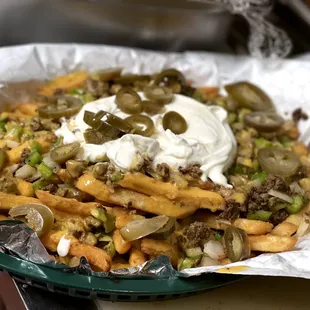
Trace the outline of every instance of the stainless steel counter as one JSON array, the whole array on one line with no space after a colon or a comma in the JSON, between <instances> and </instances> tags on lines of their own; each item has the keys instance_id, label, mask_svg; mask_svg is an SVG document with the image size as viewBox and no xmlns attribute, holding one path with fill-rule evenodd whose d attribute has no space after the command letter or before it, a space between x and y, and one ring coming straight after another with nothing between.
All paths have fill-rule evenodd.
<instances>
[{"instance_id":1,"label":"stainless steel counter","mask_svg":"<svg viewBox=\"0 0 310 310\"><path fill-rule=\"evenodd\" d=\"M181 309L204 310L263 310L272 310L309 309L309 298L307 293L310 288L310 281L304 279L269 277L251 277L246 279L213 291L191 297L168 301L131 303L100 301L95 302L86 300L82 300L41 291L28 287L23 287L19 284L19 289L28 310L39 310L43 309L48 310L85 310L154 310L158 309L165 310L177 310ZM16 307L11 310L22 310Z\"/></svg>"},{"instance_id":2,"label":"stainless steel counter","mask_svg":"<svg viewBox=\"0 0 310 310\"><path fill-rule=\"evenodd\" d=\"M309 309L309 297L307 293L310 288L310 281L302 279L265 277L252 277L228 286L209 292L199 295L183 299L162 302L146 303L125 303L97 302L99 310L177 310L181 309L202 310L284 310L298 310Z\"/></svg>"}]
</instances>

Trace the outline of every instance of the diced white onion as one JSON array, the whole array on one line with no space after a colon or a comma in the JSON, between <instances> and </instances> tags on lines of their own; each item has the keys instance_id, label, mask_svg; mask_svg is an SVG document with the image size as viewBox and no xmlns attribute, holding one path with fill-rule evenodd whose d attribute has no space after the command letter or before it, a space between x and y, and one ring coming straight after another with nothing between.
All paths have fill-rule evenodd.
<instances>
[{"instance_id":1,"label":"diced white onion","mask_svg":"<svg viewBox=\"0 0 310 310\"><path fill-rule=\"evenodd\" d=\"M19 164L14 164L9 166L6 168L6 172L7 170L8 172L13 174L19 167Z\"/></svg>"},{"instance_id":2,"label":"diced white onion","mask_svg":"<svg viewBox=\"0 0 310 310\"><path fill-rule=\"evenodd\" d=\"M57 173L60 169L61 168L59 164L54 161L51 157L49 153L43 156L43 160L42 160L49 168L53 170L54 173Z\"/></svg>"},{"instance_id":3,"label":"diced white onion","mask_svg":"<svg viewBox=\"0 0 310 310\"><path fill-rule=\"evenodd\" d=\"M39 179L41 176L40 172L37 170L36 171L33 176L32 176L26 179L28 180L26 181L33 182Z\"/></svg>"},{"instance_id":4,"label":"diced white onion","mask_svg":"<svg viewBox=\"0 0 310 310\"><path fill-rule=\"evenodd\" d=\"M70 239L66 239L64 234L60 240L57 247L57 254L58 252L59 256L64 257L68 255L70 249L71 241Z\"/></svg>"},{"instance_id":5,"label":"diced white onion","mask_svg":"<svg viewBox=\"0 0 310 310\"><path fill-rule=\"evenodd\" d=\"M204 246L204 253L208 255L211 259L218 260L225 258L227 255L223 246L219 241L213 240L209 240Z\"/></svg>"},{"instance_id":6,"label":"diced white onion","mask_svg":"<svg viewBox=\"0 0 310 310\"><path fill-rule=\"evenodd\" d=\"M20 144L21 143L15 142L17 141L7 140L6 143L7 147L11 149L18 147Z\"/></svg>"},{"instance_id":7,"label":"diced white onion","mask_svg":"<svg viewBox=\"0 0 310 310\"><path fill-rule=\"evenodd\" d=\"M291 183L289 187L290 187L290 189L293 193L302 194L305 192L303 190L297 182L292 182L294 183Z\"/></svg>"},{"instance_id":8,"label":"diced white onion","mask_svg":"<svg viewBox=\"0 0 310 310\"><path fill-rule=\"evenodd\" d=\"M203 256L202 260L201 258L200 266L203 267L210 266L214 266L218 265L218 261L211 258L207 256Z\"/></svg>"},{"instance_id":9,"label":"diced white onion","mask_svg":"<svg viewBox=\"0 0 310 310\"><path fill-rule=\"evenodd\" d=\"M268 191L268 194L271 196L273 196L278 198L289 203L293 203L293 199L289 196L286 194L279 191L277 191L272 189Z\"/></svg>"},{"instance_id":10,"label":"diced white onion","mask_svg":"<svg viewBox=\"0 0 310 310\"><path fill-rule=\"evenodd\" d=\"M26 164L20 168L15 172L15 177L22 179L26 179L32 177L36 172L37 171L36 168L32 167L31 166Z\"/></svg>"}]
</instances>

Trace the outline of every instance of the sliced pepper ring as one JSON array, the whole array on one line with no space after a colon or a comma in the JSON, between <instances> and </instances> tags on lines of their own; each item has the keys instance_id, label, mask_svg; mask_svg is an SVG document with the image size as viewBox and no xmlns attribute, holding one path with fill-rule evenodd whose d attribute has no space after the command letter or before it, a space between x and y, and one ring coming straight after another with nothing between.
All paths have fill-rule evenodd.
<instances>
[{"instance_id":1,"label":"sliced pepper ring","mask_svg":"<svg viewBox=\"0 0 310 310\"><path fill-rule=\"evenodd\" d=\"M39 116L43 118L56 119L56 120L62 118L60 117L65 117L67 118L72 116L78 113L82 107L83 103L80 98L71 96L55 96L51 97L42 97L48 104L44 106L38 108L38 112Z\"/></svg>"},{"instance_id":2,"label":"sliced pepper ring","mask_svg":"<svg viewBox=\"0 0 310 310\"><path fill-rule=\"evenodd\" d=\"M170 103L173 99L174 94L170 88L163 86L159 86L154 84L154 85L147 86L144 90L144 94L146 98L157 103L158 104L164 105Z\"/></svg>"},{"instance_id":3,"label":"sliced pepper ring","mask_svg":"<svg viewBox=\"0 0 310 310\"><path fill-rule=\"evenodd\" d=\"M126 85L132 84L137 81L141 81L145 80L148 81L150 80L150 76L148 75L143 75L129 74L125 74L123 75L113 79L113 82L117 84Z\"/></svg>"},{"instance_id":4,"label":"sliced pepper ring","mask_svg":"<svg viewBox=\"0 0 310 310\"><path fill-rule=\"evenodd\" d=\"M174 111L170 111L165 114L163 118L162 123L164 130L170 129L174 134L181 134L187 131L187 127L188 128L186 120L178 113Z\"/></svg>"},{"instance_id":5,"label":"sliced pepper ring","mask_svg":"<svg viewBox=\"0 0 310 310\"><path fill-rule=\"evenodd\" d=\"M239 83L230 84L225 86L225 89L232 98L241 106L248 109L255 111L263 111L274 110L274 106L272 101L268 95L261 89L259 87L248 82L237 82Z\"/></svg>"},{"instance_id":6,"label":"sliced pepper ring","mask_svg":"<svg viewBox=\"0 0 310 310\"><path fill-rule=\"evenodd\" d=\"M297 171L300 164L299 160L297 156L294 152L287 150L283 148L275 147L271 147L269 148L263 148L258 151L257 158L259 163L263 170L271 174L280 175L278 176L288 177L294 175Z\"/></svg>"},{"instance_id":7,"label":"sliced pepper ring","mask_svg":"<svg viewBox=\"0 0 310 310\"><path fill-rule=\"evenodd\" d=\"M101 110L95 114L95 113L88 111L84 111L84 119L83 117L84 122L90 126L94 129L101 132L106 136L108 136L112 138L116 138L121 132L126 133L132 133L133 128L128 122L120 118L115 115L105 111Z\"/></svg>"},{"instance_id":8,"label":"sliced pepper ring","mask_svg":"<svg viewBox=\"0 0 310 310\"><path fill-rule=\"evenodd\" d=\"M105 69L99 70L95 72L94 77L100 78L98 79L102 81L105 82L106 82L119 78L121 74L122 70L122 68L107 68Z\"/></svg>"},{"instance_id":9,"label":"sliced pepper ring","mask_svg":"<svg viewBox=\"0 0 310 310\"><path fill-rule=\"evenodd\" d=\"M171 68L172 69L167 69L158 74L154 80L154 84L159 85L162 83L164 83L172 79L179 81L179 82L181 85L182 86L186 84L186 80L183 74L179 71L175 69Z\"/></svg>"},{"instance_id":10,"label":"sliced pepper ring","mask_svg":"<svg viewBox=\"0 0 310 310\"><path fill-rule=\"evenodd\" d=\"M78 153L80 149L80 143L78 142L73 142L75 143L66 144L59 147L53 149L50 154L52 159L56 162L60 164L62 164L66 162L66 161L75 157Z\"/></svg>"},{"instance_id":11,"label":"sliced pepper ring","mask_svg":"<svg viewBox=\"0 0 310 310\"><path fill-rule=\"evenodd\" d=\"M24 215L27 221L27 225L31 228L40 236L41 236L51 231L52 227L54 223L54 215L52 211L45 205L36 203L30 203L26 204L12 208L9 212L9 215L14 218L18 218Z\"/></svg>"},{"instance_id":12,"label":"sliced pepper ring","mask_svg":"<svg viewBox=\"0 0 310 310\"><path fill-rule=\"evenodd\" d=\"M245 123L249 126L254 128L260 132L273 132L277 130L283 125L284 121L284 120L281 116L274 112L250 112L245 115Z\"/></svg>"},{"instance_id":13,"label":"sliced pepper ring","mask_svg":"<svg viewBox=\"0 0 310 310\"><path fill-rule=\"evenodd\" d=\"M149 100L143 100L142 103L143 108L143 112L144 112L151 115L159 114L162 109L163 109L163 105L155 101Z\"/></svg>"},{"instance_id":14,"label":"sliced pepper ring","mask_svg":"<svg viewBox=\"0 0 310 310\"><path fill-rule=\"evenodd\" d=\"M111 139L115 139L120 134L120 130L101 120L102 116L102 114L100 110L97 114L94 113L89 111L85 111L84 114L83 121L88 125L97 131L100 132L106 136L110 137Z\"/></svg>"},{"instance_id":15,"label":"sliced pepper ring","mask_svg":"<svg viewBox=\"0 0 310 310\"><path fill-rule=\"evenodd\" d=\"M125 120L132 125L133 129L134 128L132 133L147 137L149 137L153 134L155 127L153 122L151 118L147 116L143 115L134 115L127 117Z\"/></svg>"},{"instance_id":16,"label":"sliced pepper ring","mask_svg":"<svg viewBox=\"0 0 310 310\"><path fill-rule=\"evenodd\" d=\"M247 235L245 231L241 229L231 226L230 226L225 229L224 236L224 242L227 253L228 258L233 262L235 262L240 261L244 259L249 258L251 250L249 240Z\"/></svg>"},{"instance_id":17,"label":"sliced pepper ring","mask_svg":"<svg viewBox=\"0 0 310 310\"><path fill-rule=\"evenodd\" d=\"M140 97L137 92L135 92L132 88L128 87L122 87L117 93L115 99L116 104L119 108L122 111L128 114L138 114L142 112L142 101Z\"/></svg>"}]
</instances>

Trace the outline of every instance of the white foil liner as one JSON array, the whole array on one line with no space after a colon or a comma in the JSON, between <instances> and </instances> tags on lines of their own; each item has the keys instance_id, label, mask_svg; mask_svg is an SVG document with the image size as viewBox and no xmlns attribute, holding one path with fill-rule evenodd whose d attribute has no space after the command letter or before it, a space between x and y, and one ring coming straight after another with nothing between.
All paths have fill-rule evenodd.
<instances>
[{"instance_id":1,"label":"white foil liner","mask_svg":"<svg viewBox=\"0 0 310 310\"><path fill-rule=\"evenodd\" d=\"M204 52L162 53L125 48L93 45L27 45L12 47L0 48L0 78L1 82L20 81L34 79L46 79L75 70L88 70L93 71L109 67L120 66L124 68L126 72L141 73L152 73L165 68L174 67L182 71L188 79L193 81L195 85L204 86L221 86L230 82L245 80L250 81L260 86L271 96L279 112L286 116L298 107L302 107L306 112L310 112L310 56L304 55L301 59L287 60L275 59L264 60L247 57L237 57ZM295 249L289 252L274 254L264 254L248 260L224 266L205 267L185 270L183 273L190 276L208 272L233 273L251 275L285 276L310 278L310 235L300 238ZM309 121L301 123L302 138L306 143L310 143L310 132ZM236 269L230 267L242 266Z\"/></svg>"}]
</instances>

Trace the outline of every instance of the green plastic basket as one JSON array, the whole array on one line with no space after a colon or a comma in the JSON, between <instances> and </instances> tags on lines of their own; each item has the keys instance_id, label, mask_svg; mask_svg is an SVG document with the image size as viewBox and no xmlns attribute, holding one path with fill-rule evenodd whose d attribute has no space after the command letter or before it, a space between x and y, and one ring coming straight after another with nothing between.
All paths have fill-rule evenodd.
<instances>
[{"instance_id":1,"label":"green plastic basket","mask_svg":"<svg viewBox=\"0 0 310 310\"><path fill-rule=\"evenodd\" d=\"M34 264L6 254L0 253L0 271L6 272L16 280L31 286L53 292L81 298L109 300L110 301L145 301L166 300L189 296L223 286L244 278L243 276L212 274L188 278L160 279L141 278L137 279L121 278L109 279L69 273L43 266L38 266Z\"/></svg>"}]
</instances>

